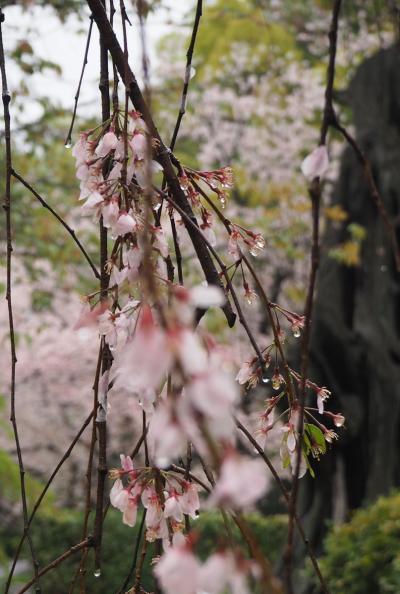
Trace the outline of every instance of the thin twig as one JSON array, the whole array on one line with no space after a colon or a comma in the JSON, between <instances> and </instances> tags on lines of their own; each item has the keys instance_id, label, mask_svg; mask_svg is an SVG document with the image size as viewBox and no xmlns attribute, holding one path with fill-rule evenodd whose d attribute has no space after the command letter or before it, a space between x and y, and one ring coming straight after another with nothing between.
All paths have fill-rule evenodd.
<instances>
[{"instance_id":1,"label":"thin twig","mask_svg":"<svg viewBox=\"0 0 400 594\"><path fill-rule=\"evenodd\" d=\"M304 425L304 410L306 395L306 382L309 360L309 348L311 329L311 322L316 281L319 264L319 220L322 189L321 181L319 177L313 179L309 187L312 209L312 233L311 266L305 308L305 316L304 329L301 347L301 378L299 390L299 413L297 430L298 434L296 446L296 458L294 466L294 477L289 506L289 516L287 545L284 553L285 575L287 594L293 594L293 551L294 525L299 485L299 476L302 453L302 445ZM333 104L333 96L339 17L342 0L335 0L333 7L329 35L329 61L327 71L327 80L325 94L325 102L320 134L320 146L325 145L329 128L334 124L336 119Z\"/></svg>"},{"instance_id":2,"label":"thin twig","mask_svg":"<svg viewBox=\"0 0 400 594\"><path fill-rule=\"evenodd\" d=\"M31 583L35 583L37 592L41 592L37 562L29 530L25 478L25 472L16 415L16 367L17 361L12 296L12 255L13 247L12 243L11 192L12 164L11 135L11 121L9 108L11 97L8 87L4 53L2 25L5 19L4 14L0 7L0 64L2 87L2 97L5 131L6 158L5 163L5 194L3 206L6 218L6 242L7 246L6 267L6 296L8 311L9 333L11 361L10 380L10 421L12 425L17 453L20 481L20 486L24 527L24 532L27 536L31 556L34 568L34 578ZM12 574L11 573L7 581L5 594L7 594L10 586Z\"/></svg>"},{"instance_id":3,"label":"thin twig","mask_svg":"<svg viewBox=\"0 0 400 594\"><path fill-rule=\"evenodd\" d=\"M76 117L77 109L80 93L82 83L86 66L88 62L88 54L90 45L93 26L93 18L94 17L90 16L90 23L88 31L86 44L83 63L80 76L76 93L74 99L74 105L73 112L69 129L66 137L65 144L66 148L71 146L73 129Z\"/></svg>"},{"instance_id":4,"label":"thin twig","mask_svg":"<svg viewBox=\"0 0 400 594\"><path fill-rule=\"evenodd\" d=\"M93 417L92 430L87 467L85 476L86 482L85 506L82 530L82 541L88 537L88 527L91 508L92 478L92 474L94 451L96 440L96 418L98 406L98 388L101 370L102 358L102 342L99 349L95 376L93 386L93 405L92 409ZM85 590L86 568L86 564L88 549L84 549L81 557L80 562L70 588L69 594L73 593L78 575L80 578L80 588L81 592Z\"/></svg>"},{"instance_id":5,"label":"thin twig","mask_svg":"<svg viewBox=\"0 0 400 594\"><path fill-rule=\"evenodd\" d=\"M200 486L207 492L210 494L211 490L204 482L191 472L187 473L187 468L183 468L178 466L174 464L171 465L171 470L178 473L188 477L189 478L194 482L195 482Z\"/></svg>"},{"instance_id":6,"label":"thin twig","mask_svg":"<svg viewBox=\"0 0 400 594\"><path fill-rule=\"evenodd\" d=\"M354 152L363 170L365 180L368 186L373 200L385 226L391 244L397 272L400 272L400 249L395 228L387 212L381 195L375 181L370 163L363 152L361 148L353 136L336 120L333 127L341 133Z\"/></svg>"},{"instance_id":7,"label":"thin twig","mask_svg":"<svg viewBox=\"0 0 400 594\"><path fill-rule=\"evenodd\" d=\"M83 549L93 546L93 539L90 537L77 544L73 546L46 566L43 569L39 571L38 576L39 578L46 574L53 569L58 566L71 556L77 552ZM24 594L35 582L34 578L23 586L23 588L18 591L17 594Z\"/></svg>"},{"instance_id":8,"label":"thin twig","mask_svg":"<svg viewBox=\"0 0 400 594\"><path fill-rule=\"evenodd\" d=\"M11 169L11 175L15 178L19 180L37 199L42 205L45 208L56 218L71 236L81 252L84 256L91 268L96 278L100 280L100 274L97 269L92 260L81 243L77 237L75 232L64 220L44 199L24 178L13 169Z\"/></svg>"},{"instance_id":9,"label":"thin twig","mask_svg":"<svg viewBox=\"0 0 400 594\"><path fill-rule=\"evenodd\" d=\"M140 584L141 586L142 573L148 545L148 542L146 538L142 538L142 547L139 562L136 569L135 584L134 582L133 593L135 594L139 594Z\"/></svg>"},{"instance_id":10,"label":"thin twig","mask_svg":"<svg viewBox=\"0 0 400 594\"><path fill-rule=\"evenodd\" d=\"M42 501L56 476L64 463L69 457L73 449L93 417L93 410L91 412L82 425L63 456L54 469L47 482L35 503L28 519L27 528L30 526ZM26 530L24 530L15 552L8 579L11 580L19 557L22 546L27 534Z\"/></svg>"},{"instance_id":11,"label":"thin twig","mask_svg":"<svg viewBox=\"0 0 400 594\"><path fill-rule=\"evenodd\" d=\"M236 427L244 434L266 464L275 480L288 505L290 502L290 494L285 487L274 466L262 448L243 424L237 419L235 419ZM320 583L323 594L329 594L329 590L323 577L316 557L311 545L306 535L301 521L296 511L294 517L295 522L301 537L307 549L307 552Z\"/></svg>"},{"instance_id":12,"label":"thin twig","mask_svg":"<svg viewBox=\"0 0 400 594\"><path fill-rule=\"evenodd\" d=\"M204 243L211 253L217 262L225 279L230 293L234 302L240 323L242 324L247 334L255 352L260 362L260 365L263 366L263 357L261 351L244 315L239 301L225 265L214 248L198 226L176 202L169 196L165 193L158 191L179 213L190 229L194 230L201 236Z\"/></svg>"},{"instance_id":13,"label":"thin twig","mask_svg":"<svg viewBox=\"0 0 400 594\"><path fill-rule=\"evenodd\" d=\"M196 39L201 17L202 17L202 0L198 0L197 2L195 18L191 38L186 56L186 65L184 82L182 92L180 108L169 148L173 151L175 147L176 142L182 120L186 112L186 107L188 91L191 77L192 63L193 56Z\"/></svg>"},{"instance_id":14,"label":"thin twig","mask_svg":"<svg viewBox=\"0 0 400 594\"><path fill-rule=\"evenodd\" d=\"M140 544L142 537L144 528L147 509L144 509L138 533L135 542L134 552L131 566L127 575L121 587L116 594L122 594L125 592L129 582L133 576L136 568L139 551Z\"/></svg>"}]
</instances>

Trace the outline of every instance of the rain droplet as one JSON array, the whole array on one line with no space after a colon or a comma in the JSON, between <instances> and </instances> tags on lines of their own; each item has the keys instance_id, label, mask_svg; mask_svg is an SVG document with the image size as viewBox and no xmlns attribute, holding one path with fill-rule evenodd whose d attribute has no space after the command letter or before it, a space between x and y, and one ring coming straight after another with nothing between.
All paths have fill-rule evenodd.
<instances>
[{"instance_id":1,"label":"rain droplet","mask_svg":"<svg viewBox=\"0 0 400 594\"><path fill-rule=\"evenodd\" d=\"M72 146L71 140L67 140L64 146L65 146L66 149L70 149Z\"/></svg>"},{"instance_id":2,"label":"rain droplet","mask_svg":"<svg viewBox=\"0 0 400 594\"><path fill-rule=\"evenodd\" d=\"M267 384L270 383L270 377L269 379L268 375L266 371L262 374L262 382L263 384Z\"/></svg>"},{"instance_id":3,"label":"rain droplet","mask_svg":"<svg viewBox=\"0 0 400 594\"><path fill-rule=\"evenodd\" d=\"M299 328L295 328L293 331L293 335L295 338L299 338L301 336L301 332Z\"/></svg>"},{"instance_id":4,"label":"rain droplet","mask_svg":"<svg viewBox=\"0 0 400 594\"><path fill-rule=\"evenodd\" d=\"M274 390L279 390L280 386L280 382L277 380L273 380L272 382L272 386Z\"/></svg>"},{"instance_id":5,"label":"rain droplet","mask_svg":"<svg viewBox=\"0 0 400 594\"><path fill-rule=\"evenodd\" d=\"M101 576L101 572L100 568L98 568L94 570L94 575L93 573L94 577L96 577L97 578Z\"/></svg>"},{"instance_id":6,"label":"rain droplet","mask_svg":"<svg viewBox=\"0 0 400 594\"><path fill-rule=\"evenodd\" d=\"M259 254L259 248L256 246L252 246L249 250L252 256L257 257Z\"/></svg>"}]
</instances>

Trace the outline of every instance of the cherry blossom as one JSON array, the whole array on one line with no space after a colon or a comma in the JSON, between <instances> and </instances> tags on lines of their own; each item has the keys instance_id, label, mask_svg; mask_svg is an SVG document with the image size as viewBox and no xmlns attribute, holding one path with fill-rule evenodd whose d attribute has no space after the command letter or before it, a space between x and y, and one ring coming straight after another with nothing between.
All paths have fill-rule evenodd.
<instances>
[{"instance_id":1,"label":"cherry blossom","mask_svg":"<svg viewBox=\"0 0 400 594\"><path fill-rule=\"evenodd\" d=\"M208 503L215 505L222 504L237 508L241 508L249 506L253 504L265 494L268 485L268 481L264 465L262 461L258 459L254 459L234 453L228 453L222 463L218 480Z\"/></svg>"},{"instance_id":2,"label":"cherry blossom","mask_svg":"<svg viewBox=\"0 0 400 594\"><path fill-rule=\"evenodd\" d=\"M160 582L161 586L166 594L197 594L199 579L200 567L200 563L190 550L185 546L179 547L171 547L165 552L163 556L154 568L154 572Z\"/></svg>"},{"instance_id":3,"label":"cherry blossom","mask_svg":"<svg viewBox=\"0 0 400 594\"><path fill-rule=\"evenodd\" d=\"M325 145L322 145L318 147L304 159L301 168L304 175L309 181L317 177L322 177L326 172L329 166L329 159L327 149Z\"/></svg>"}]
</instances>

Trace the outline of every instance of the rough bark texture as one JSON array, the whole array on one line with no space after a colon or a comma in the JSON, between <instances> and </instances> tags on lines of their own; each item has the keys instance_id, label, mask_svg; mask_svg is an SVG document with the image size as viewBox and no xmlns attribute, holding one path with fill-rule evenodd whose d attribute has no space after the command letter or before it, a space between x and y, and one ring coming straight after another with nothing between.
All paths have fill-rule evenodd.
<instances>
[{"instance_id":1,"label":"rough bark texture","mask_svg":"<svg viewBox=\"0 0 400 594\"><path fill-rule=\"evenodd\" d=\"M347 416L347 430L341 432L340 440L317 466L318 480L307 479L302 483L301 508L311 542L319 549L328 519L345 519L347 511L374 499L400 484L400 338L400 282L384 227L366 187L361 169L350 149L346 149L343 155L339 179L334 190L333 203L341 205L349 214L349 219L341 225L332 223L325 234L313 322L310 377L332 390L331 407ZM370 161L375 178L391 220L400 222L400 47L394 47L379 52L360 66L346 93L347 104L352 108L357 140ZM362 225L368 233L363 245L361 266L353 269L339 264L328 255L329 250L348 238L345 226L352 222Z\"/></svg>"}]
</instances>

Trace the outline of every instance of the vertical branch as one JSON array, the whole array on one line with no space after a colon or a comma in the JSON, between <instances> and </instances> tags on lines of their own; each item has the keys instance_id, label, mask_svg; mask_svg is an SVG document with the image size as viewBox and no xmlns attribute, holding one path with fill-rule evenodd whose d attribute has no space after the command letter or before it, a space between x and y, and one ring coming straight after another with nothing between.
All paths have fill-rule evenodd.
<instances>
[{"instance_id":1,"label":"vertical branch","mask_svg":"<svg viewBox=\"0 0 400 594\"><path fill-rule=\"evenodd\" d=\"M34 581L37 593L41 592L39 580L38 567L29 530L24 467L16 415L16 366L17 362L12 297L12 254L13 250L12 241L11 195L12 160L11 141L11 123L9 106L11 97L8 87L5 63L2 25L6 18L0 7L0 64L2 87L2 97L5 131L6 156L5 177L5 194L3 206L6 219L6 242L7 246L6 267L6 296L8 311L11 362L10 385L10 420L12 425L17 454L20 478L20 485L24 527L27 537L34 569ZM6 587L6 594L9 590L12 574L11 571Z\"/></svg>"},{"instance_id":2,"label":"vertical branch","mask_svg":"<svg viewBox=\"0 0 400 594\"><path fill-rule=\"evenodd\" d=\"M107 423L106 419L107 409L106 401L99 404L97 410L96 424L98 440L98 453L97 486L93 537L94 541L95 565L95 576L99 577L101 570L101 554L103 523L104 492L107 475ZM110 103L108 57L108 50L100 34L100 78L99 89L101 94L102 116L102 120L103 124L109 120L111 107ZM103 218L100 217L99 229L100 235L100 273L101 277L100 281L101 299L103 300L107 298L107 290L109 281L109 277L106 269L106 265L108 256L107 243L107 230L103 223ZM102 343L102 372L103 374L111 367L111 353L103 338ZM105 10L105 0L102 0L103 6Z\"/></svg>"},{"instance_id":3,"label":"vertical branch","mask_svg":"<svg viewBox=\"0 0 400 594\"><path fill-rule=\"evenodd\" d=\"M299 476L302 451L302 444L304 425L304 410L306 395L306 382L309 360L309 348L311 329L311 322L316 281L319 264L319 230L320 208L322 189L321 181L318 177L312 180L309 188L312 210L312 233L311 266L305 308L305 319L304 332L301 347L301 377L299 391L299 418L297 430L298 434L293 484L289 504L289 517L287 545L284 555L286 588L287 594L293 594L292 572L294 528L298 491L299 487ZM329 61L327 71L327 78L324 109L319 142L320 146L325 145L329 128L335 124L336 118L333 105L333 90L335 75L337 40L339 17L342 0L335 0L333 7L329 35Z\"/></svg>"},{"instance_id":4,"label":"vertical branch","mask_svg":"<svg viewBox=\"0 0 400 594\"><path fill-rule=\"evenodd\" d=\"M88 535L89 516L91 509L92 481L92 473L94 454L96 439L96 425L95 421L98 408L98 389L101 370L102 356L102 343L99 350L95 375L94 382L92 387L93 391L93 403L92 414L93 418L91 438L89 448L89 453L86 474L86 484L85 507L82 532L82 540L86 539ZM78 574L80 578L80 592L85 592L86 564L89 549L85 548L82 553L80 563L69 590L69 594L73 593ZM91 540L91 546L94 546L94 540Z\"/></svg>"}]
</instances>

